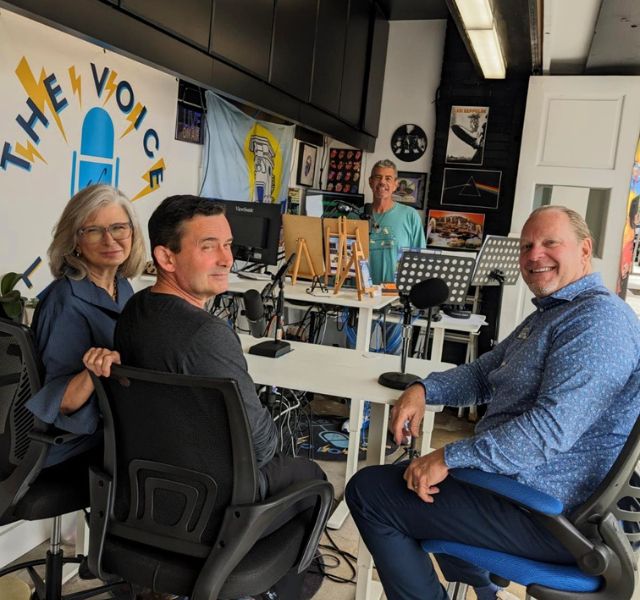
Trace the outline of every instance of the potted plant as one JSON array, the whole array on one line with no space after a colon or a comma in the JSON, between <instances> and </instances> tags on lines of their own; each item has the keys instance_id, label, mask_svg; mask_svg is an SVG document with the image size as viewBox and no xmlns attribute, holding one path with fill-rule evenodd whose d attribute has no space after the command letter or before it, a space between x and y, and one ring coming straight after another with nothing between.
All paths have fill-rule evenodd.
<instances>
[{"instance_id":1,"label":"potted plant","mask_svg":"<svg viewBox=\"0 0 640 600\"><path fill-rule=\"evenodd\" d=\"M26 299L21 296L19 290L14 289L18 282L22 279L22 275L14 272L9 272L2 276L0 280L0 315L18 322L22 321Z\"/></svg>"}]
</instances>

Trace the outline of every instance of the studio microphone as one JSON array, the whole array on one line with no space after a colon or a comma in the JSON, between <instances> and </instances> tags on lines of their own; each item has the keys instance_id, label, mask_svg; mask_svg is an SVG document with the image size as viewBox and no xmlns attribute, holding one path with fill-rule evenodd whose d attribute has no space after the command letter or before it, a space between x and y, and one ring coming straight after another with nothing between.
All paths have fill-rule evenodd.
<instances>
[{"instance_id":1,"label":"studio microphone","mask_svg":"<svg viewBox=\"0 0 640 600\"><path fill-rule=\"evenodd\" d=\"M426 309L433 308L442 304L449 298L449 288L445 281L439 278L434 277L419 282L411 287L409 294L409 300L413 306L419 309Z\"/></svg>"},{"instance_id":2,"label":"studio microphone","mask_svg":"<svg viewBox=\"0 0 640 600\"><path fill-rule=\"evenodd\" d=\"M264 336L266 328L266 324L264 316L264 307L261 295L256 289L249 289L243 293L243 297L245 308L245 315L248 321L252 337L260 338Z\"/></svg>"},{"instance_id":3,"label":"studio microphone","mask_svg":"<svg viewBox=\"0 0 640 600\"><path fill-rule=\"evenodd\" d=\"M411 334L411 304L419 309L428 309L428 317L426 333L426 343L428 347L433 308L445 302L449 296L449 288L445 281L439 278L431 278L419 282L413 285L410 290L408 296L404 294L401 297L404 303L403 320L403 342L401 358L401 372L385 372L379 376L378 381L381 385L395 389L402 390L421 378L416 375L406 372L406 365Z\"/></svg>"},{"instance_id":4,"label":"studio microphone","mask_svg":"<svg viewBox=\"0 0 640 600\"><path fill-rule=\"evenodd\" d=\"M273 277L272 281L267 284L260 294L261 297L264 298L270 296L275 286L279 284L286 274L286 273L295 260L296 254L297 253L293 252Z\"/></svg>"}]
</instances>

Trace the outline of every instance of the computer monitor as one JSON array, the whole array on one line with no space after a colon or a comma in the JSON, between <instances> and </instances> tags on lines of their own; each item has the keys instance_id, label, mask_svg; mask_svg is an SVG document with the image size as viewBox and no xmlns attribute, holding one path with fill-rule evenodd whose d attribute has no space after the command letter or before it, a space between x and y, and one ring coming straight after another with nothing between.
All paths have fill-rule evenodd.
<instances>
[{"instance_id":1,"label":"computer monitor","mask_svg":"<svg viewBox=\"0 0 640 600\"><path fill-rule=\"evenodd\" d=\"M358 194L334 192L323 190L311 189L306 192L305 199L305 214L311 216L333 218L344 216L360 219L365 202L364 194Z\"/></svg>"},{"instance_id":2,"label":"computer monitor","mask_svg":"<svg viewBox=\"0 0 640 600\"><path fill-rule=\"evenodd\" d=\"M280 204L229 200L211 199L225 206L226 215L231 227L233 238L232 250L235 259L268 265L276 265L278 261L278 252L281 226L282 222L281 208Z\"/></svg>"}]
</instances>

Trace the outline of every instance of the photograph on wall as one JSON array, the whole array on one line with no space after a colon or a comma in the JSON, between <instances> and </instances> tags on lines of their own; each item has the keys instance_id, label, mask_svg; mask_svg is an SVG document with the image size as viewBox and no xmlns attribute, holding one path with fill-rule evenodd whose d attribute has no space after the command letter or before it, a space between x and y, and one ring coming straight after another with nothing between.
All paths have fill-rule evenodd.
<instances>
[{"instance_id":1,"label":"photograph on wall","mask_svg":"<svg viewBox=\"0 0 640 600\"><path fill-rule=\"evenodd\" d=\"M453 211L429 210L427 221L427 230L426 234L428 247L438 247L450 249L473 250L478 250L482 244L485 216L484 214Z\"/></svg>"},{"instance_id":2,"label":"photograph on wall","mask_svg":"<svg viewBox=\"0 0 640 600\"><path fill-rule=\"evenodd\" d=\"M330 149L329 156L329 166L327 178L326 190L347 193L358 193L358 188L361 175L362 151L348 148L339 148L335 147Z\"/></svg>"},{"instance_id":3,"label":"photograph on wall","mask_svg":"<svg viewBox=\"0 0 640 600\"><path fill-rule=\"evenodd\" d=\"M393 195L393 199L398 202L412 206L417 209L423 208L426 185L427 173L398 171L398 185Z\"/></svg>"},{"instance_id":4,"label":"photograph on wall","mask_svg":"<svg viewBox=\"0 0 640 600\"><path fill-rule=\"evenodd\" d=\"M482 165L489 111L489 107L467 106L452 106L451 110L446 155L446 163L461 163L475 165Z\"/></svg>"},{"instance_id":5,"label":"photograph on wall","mask_svg":"<svg viewBox=\"0 0 640 600\"><path fill-rule=\"evenodd\" d=\"M300 143L299 148L297 178L297 184L309 187L313 185L315 173L317 153L318 149L315 146L304 143Z\"/></svg>"},{"instance_id":6,"label":"photograph on wall","mask_svg":"<svg viewBox=\"0 0 640 600\"><path fill-rule=\"evenodd\" d=\"M460 206L473 208L498 209L500 189L502 171L466 169L445 168L444 173L441 201L442 205Z\"/></svg>"}]
</instances>

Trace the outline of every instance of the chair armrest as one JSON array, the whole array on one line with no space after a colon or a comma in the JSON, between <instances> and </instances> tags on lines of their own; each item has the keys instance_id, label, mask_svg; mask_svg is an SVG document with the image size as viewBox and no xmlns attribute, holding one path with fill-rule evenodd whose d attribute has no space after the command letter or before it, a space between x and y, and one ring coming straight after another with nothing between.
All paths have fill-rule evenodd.
<instances>
[{"instance_id":1,"label":"chair armrest","mask_svg":"<svg viewBox=\"0 0 640 600\"><path fill-rule=\"evenodd\" d=\"M102 580L107 580L110 576L102 570L102 557L107 525L113 502L113 479L97 467L91 465L89 469L90 491L90 503L91 509L89 521L89 538L88 565L91 572Z\"/></svg>"},{"instance_id":2,"label":"chair armrest","mask_svg":"<svg viewBox=\"0 0 640 600\"><path fill-rule=\"evenodd\" d=\"M564 507L563 503L557 499L543 492L536 490L518 482L509 477L494 473L490 473L475 469L450 469L449 475L460 481L489 491L499 496L512 501L530 510L549 516L557 516L563 513Z\"/></svg>"},{"instance_id":3,"label":"chair armrest","mask_svg":"<svg viewBox=\"0 0 640 600\"><path fill-rule=\"evenodd\" d=\"M601 544L595 543L583 535L562 513L564 506L558 499L520 483L507 476L474 469L451 469L449 474L456 479L470 485L484 489L521 507L532 512L537 521L554 535L575 558L577 563L584 572L590 575L600 575L607 569L610 562L609 551Z\"/></svg>"},{"instance_id":4,"label":"chair armrest","mask_svg":"<svg viewBox=\"0 0 640 600\"><path fill-rule=\"evenodd\" d=\"M33 429L28 434L29 438L33 440L42 442L51 445L61 445L82 436L78 434L68 432L52 427L44 431L41 431Z\"/></svg>"},{"instance_id":5,"label":"chair armrest","mask_svg":"<svg viewBox=\"0 0 640 600\"><path fill-rule=\"evenodd\" d=\"M191 600L217 600L219 592L229 575L246 554L256 543L271 524L294 504L304 499L317 497L321 501L312 532L298 564L298 573L307 568L313 557L318 542L328 518L333 499L333 487L327 481L308 481L294 484L263 502L250 505L231 506L227 508L219 535L201 571L191 596Z\"/></svg>"}]
</instances>

